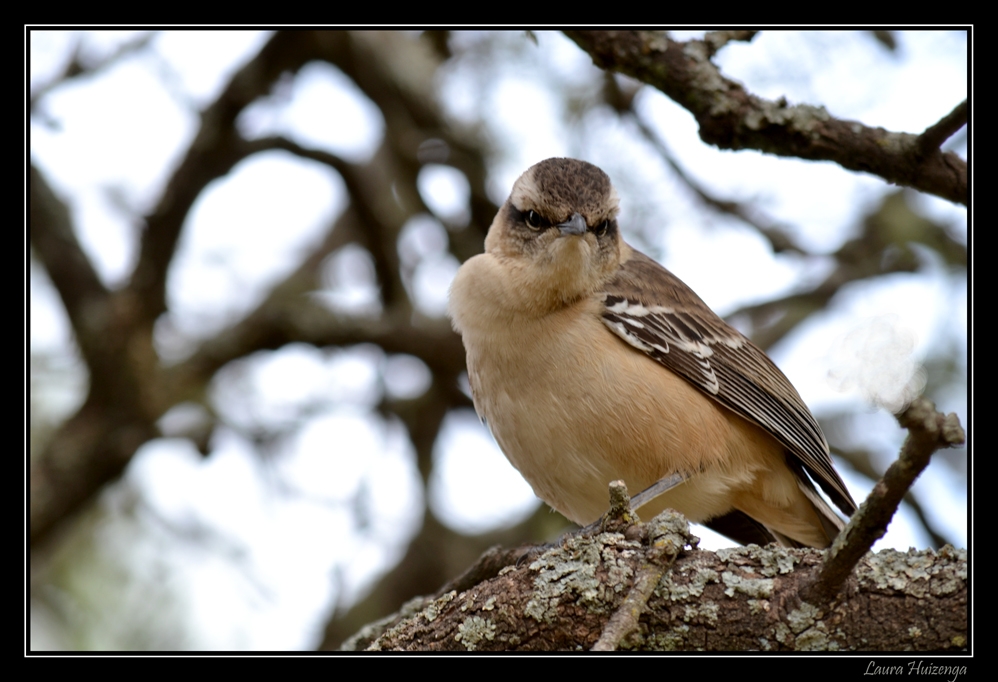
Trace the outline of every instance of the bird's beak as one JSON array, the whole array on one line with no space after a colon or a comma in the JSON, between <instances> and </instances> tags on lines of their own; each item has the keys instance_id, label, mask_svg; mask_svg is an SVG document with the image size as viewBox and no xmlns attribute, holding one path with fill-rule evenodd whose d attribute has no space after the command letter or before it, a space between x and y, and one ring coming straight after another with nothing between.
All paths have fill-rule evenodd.
<instances>
[{"instance_id":1,"label":"bird's beak","mask_svg":"<svg viewBox=\"0 0 998 682\"><path fill-rule=\"evenodd\" d=\"M585 220L580 214L576 212L565 222L557 225L561 236L578 235L584 235L587 231L587 225Z\"/></svg>"}]
</instances>

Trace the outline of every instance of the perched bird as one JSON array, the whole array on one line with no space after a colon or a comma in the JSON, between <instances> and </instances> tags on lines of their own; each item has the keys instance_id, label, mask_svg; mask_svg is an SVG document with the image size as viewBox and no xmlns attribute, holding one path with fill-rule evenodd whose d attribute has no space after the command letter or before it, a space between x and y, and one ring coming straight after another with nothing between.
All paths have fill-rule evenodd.
<instances>
[{"instance_id":1,"label":"perched bird","mask_svg":"<svg viewBox=\"0 0 998 682\"><path fill-rule=\"evenodd\" d=\"M632 493L664 480L642 514L670 507L742 543L828 547L844 523L816 491L812 478L847 516L856 506L833 466L820 428L791 383L761 349L722 320L681 280L622 240L617 225L618 197L607 175L595 165L573 159L551 158L530 167L516 182L488 231L484 252L461 266L450 289L449 314L464 343L474 403L507 458L545 502L581 526L593 522L608 509L608 482L622 478Z\"/></svg>"}]
</instances>

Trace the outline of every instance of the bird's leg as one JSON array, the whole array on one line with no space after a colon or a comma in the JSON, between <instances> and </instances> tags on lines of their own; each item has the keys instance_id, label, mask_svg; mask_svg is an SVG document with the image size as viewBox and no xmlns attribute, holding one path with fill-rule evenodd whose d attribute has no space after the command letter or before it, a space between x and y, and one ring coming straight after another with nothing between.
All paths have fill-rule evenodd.
<instances>
[{"instance_id":1,"label":"bird's leg","mask_svg":"<svg viewBox=\"0 0 998 682\"><path fill-rule=\"evenodd\" d=\"M655 483L631 498L630 504L632 510L636 511L641 507L666 492L686 481L690 476L684 473L676 473L661 479Z\"/></svg>"},{"instance_id":2,"label":"bird's leg","mask_svg":"<svg viewBox=\"0 0 998 682\"><path fill-rule=\"evenodd\" d=\"M637 519L635 514L632 518L632 513L661 495L689 479L691 475L684 473L676 473L661 479L628 500L626 487L621 480L610 484L610 498L611 508L601 518L576 532L581 536L593 535L605 529L608 519L617 518L631 518L631 524Z\"/></svg>"}]
</instances>

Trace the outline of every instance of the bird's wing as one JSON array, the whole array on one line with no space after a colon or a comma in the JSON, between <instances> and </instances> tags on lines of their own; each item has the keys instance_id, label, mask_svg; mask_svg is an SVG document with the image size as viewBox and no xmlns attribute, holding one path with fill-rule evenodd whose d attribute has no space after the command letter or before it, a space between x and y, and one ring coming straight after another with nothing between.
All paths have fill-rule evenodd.
<instances>
[{"instance_id":1,"label":"bird's wing","mask_svg":"<svg viewBox=\"0 0 998 682\"><path fill-rule=\"evenodd\" d=\"M760 426L780 441L799 461L837 506L849 516L855 511L855 504L841 479L833 468L825 439L813 416L790 382L762 350L716 315L689 287L658 263L638 251L632 250L630 257L603 290L604 302L603 322L617 335L737 414Z\"/></svg>"}]
</instances>

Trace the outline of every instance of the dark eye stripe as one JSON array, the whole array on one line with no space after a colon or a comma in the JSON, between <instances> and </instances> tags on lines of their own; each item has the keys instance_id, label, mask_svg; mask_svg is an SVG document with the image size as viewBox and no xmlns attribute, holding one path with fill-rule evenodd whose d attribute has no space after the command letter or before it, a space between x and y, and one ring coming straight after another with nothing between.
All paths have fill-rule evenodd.
<instances>
[{"instance_id":1,"label":"dark eye stripe","mask_svg":"<svg viewBox=\"0 0 998 682\"><path fill-rule=\"evenodd\" d=\"M536 211L531 209L521 211L510 205L509 209L513 222L518 222L526 225L532 230L537 231L549 228L553 226L553 222ZM592 232L599 238L603 238L608 234L612 234L616 232L616 221L611 219L605 219L594 226L589 226L588 230Z\"/></svg>"}]
</instances>

